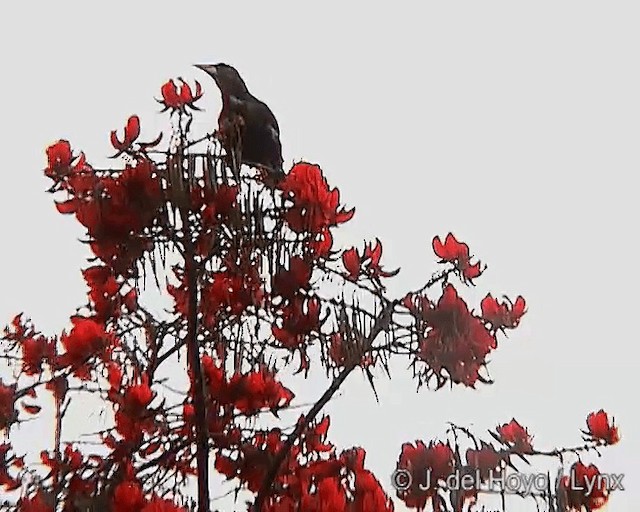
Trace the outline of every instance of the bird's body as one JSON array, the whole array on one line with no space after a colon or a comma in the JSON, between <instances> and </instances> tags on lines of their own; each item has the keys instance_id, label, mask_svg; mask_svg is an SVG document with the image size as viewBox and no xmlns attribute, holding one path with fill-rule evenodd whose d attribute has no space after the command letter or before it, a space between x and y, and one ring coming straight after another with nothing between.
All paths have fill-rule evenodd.
<instances>
[{"instance_id":1,"label":"bird's body","mask_svg":"<svg viewBox=\"0 0 640 512\"><path fill-rule=\"evenodd\" d=\"M264 170L270 178L281 179L284 174L282 169L283 163L279 126L274 115L267 105L253 96L248 90L245 83L235 68L226 64L217 64L213 65L196 65L212 77L220 89L222 98L222 107L218 121L218 130L222 143L227 155L239 154L240 158L238 163L247 165Z\"/></svg>"}]
</instances>

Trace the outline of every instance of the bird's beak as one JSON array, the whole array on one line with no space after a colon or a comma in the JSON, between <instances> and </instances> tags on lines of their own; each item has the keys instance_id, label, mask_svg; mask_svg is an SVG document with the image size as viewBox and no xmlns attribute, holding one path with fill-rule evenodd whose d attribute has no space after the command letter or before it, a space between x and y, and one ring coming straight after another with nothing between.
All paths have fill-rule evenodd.
<instances>
[{"instance_id":1,"label":"bird's beak","mask_svg":"<svg viewBox=\"0 0 640 512\"><path fill-rule=\"evenodd\" d=\"M207 64L195 64L194 67L195 67L202 70L207 73L213 76L215 76L217 72L217 69L215 65Z\"/></svg>"}]
</instances>

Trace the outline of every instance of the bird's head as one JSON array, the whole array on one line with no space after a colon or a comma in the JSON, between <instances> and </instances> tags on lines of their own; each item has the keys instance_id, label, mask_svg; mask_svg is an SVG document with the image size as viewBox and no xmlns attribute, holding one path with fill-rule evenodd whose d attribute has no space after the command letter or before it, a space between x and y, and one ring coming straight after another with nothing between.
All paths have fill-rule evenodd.
<instances>
[{"instance_id":1,"label":"bird's head","mask_svg":"<svg viewBox=\"0 0 640 512\"><path fill-rule=\"evenodd\" d=\"M194 66L202 70L213 78L223 94L234 96L239 96L248 93L248 90L245 83L236 69L228 64L222 63L216 64L197 64Z\"/></svg>"}]
</instances>

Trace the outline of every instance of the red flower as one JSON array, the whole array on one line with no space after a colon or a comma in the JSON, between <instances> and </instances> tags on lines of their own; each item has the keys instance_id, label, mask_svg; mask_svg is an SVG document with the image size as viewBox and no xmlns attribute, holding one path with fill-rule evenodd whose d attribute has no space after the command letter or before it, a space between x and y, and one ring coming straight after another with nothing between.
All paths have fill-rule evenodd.
<instances>
[{"instance_id":1,"label":"red flower","mask_svg":"<svg viewBox=\"0 0 640 512\"><path fill-rule=\"evenodd\" d=\"M610 445L616 444L620 439L619 431L614 422L609 423L608 414L602 409L597 412L593 412L589 414L586 421L588 429L588 432L583 432L596 440L601 440Z\"/></svg>"},{"instance_id":2,"label":"red flower","mask_svg":"<svg viewBox=\"0 0 640 512\"><path fill-rule=\"evenodd\" d=\"M142 256L149 249L150 241L143 234L144 229L151 225L157 214L162 200L162 192L155 166L150 160L140 159L133 165L127 165L121 176L98 178L92 170L85 170L80 174L71 174L65 185L73 198L57 206L61 213L75 213L79 222L86 227L92 240L90 247L96 255L120 274L126 273L132 263Z\"/></svg>"},{"instance_id":3,"label":"red flower","mask_svg":"<svg viewBox=\"0 0 640 512\"><path fill-rule=\"evenodd\" d=\"M379 239L376 238L376 245L366 243L361 256L355 248L348 250L343 253L342 258L343 263L348 273L348 279L355 282L362 273L375 282L379 283L381 277L392 277L398 274L400 268L393 271L385 271L381 268L380 263L382 252L382 245Z\"/></svg>"},{"instance_id":4,"label":"red flower","mask_svg":"<svg viewBox=\"0 0 640 512\"><path fill-rule=\"evenodd\" d=\"M308 232L317 234L328 228L348 221L354 216L355 209L345 212L344 208L339 210L340 194L338 189L330 189L320 167L309 163L302 162L295 165L279 185L286 198L292 201L293 205L286 214L286 219L291 229L298 233Z\"/></svg>"},{"instance_id":5,"label":"red flower","mask_svg":"<svg viewBox=\"0 0 640 512\"><path fill-rule=\"evenodd\" d=\"M318 331L320 327L320 301L315 297L311 297L305 301L304 298L296 297L296 299L282 309L282 327L273 326L272 331L275 338L287 348L291 349L298 348L312 331Z\"/></svg>"},{"instance_id":6,"label":"red flower","mask_svg":"<svg viewBox=\"0 0 640 512\"><path fill-rule=\"evenodd\" d=\"M43 464L51 469L47 477L60 476L61 471L68 471L75 472L86 468L87 461L79 450L73 448L69 443L65 448L60 461L53 451L51 454L46 451L42 451L40 454L40 459Z\"/></svg>"},{"instance_id":7,"label":"red flower","mask_svg":"<svg viewBox=\"0 0 640 512\"><path fill-rule=\"evenodd\" d=\"M312 236L308 246L311 254L315 259L326 258L330 256L333 243L333 237L329 228L324 228L322 231Z\"/></svg>"},{"instance_id":8,"label":"red flower","mask_svg":"<svg viewBox=\"0 0 640 512\"><path fill-rule=\"evenodd\" d=\"M411 474L411 484L407 490L397 492L398 497L410 508L424 509L430 499L435 496L439 480L446 479L454 470L454 453L449 445L441 442L432 442L427 446L423 441L416 441L415 445L410 443L403 444L397 465L397 470L405 471Z\"/></svg>"},{"instance_id":9,"label":"red flower","mask_svg":"<svg viewBox=\"0 0 640 512\"><path fill-rule=\"evenodd\" d=\"M103 325L90 318L75 316L71 320L74 326L68 335L63 333L61 340L62 344L66 351L59 359L59 363L63 366L71 366L74 370L75 375L81 378L88 378L88 364L90 359L94 356L99 356L105 354L106 349L115 344L115 337L111 334L106 332Z\"/></svg>"},{"instance_id":10,"label":"red flower","mask_svg":"<svg viewBox=\"0 0 640 512\"><path fill-rule=\"evenodd\" d=\"M70 170L71 164L74 159L69 141L65 140L59 140L46 149L48 164L45 174L50 177L57 175L58 176L65 176Z\"/></svg>"},{"instance_id":11,"label":"red flower","mask_svg":"<svg viewBox=\"0 0 640 512\"><path fill-rule=\"evenodd\" d=\"M51 499L43 493L40 489L32 498L21 498L19 502L18 511L21 512L54 512L54 505Z\"/></svg>"},{"instance_id":12,"label":"red flower","mask_svg":"<svg viewBox=\"0 0 640 512\"><path fill-rule=\"evenodd\" d=\"M406 297L404 303L417 319L420 325L426 330L426 334L420 344L419 359L427 363L430 369L426 372L429 377L435 377L439 386L445 385L446 379L443 370L454 383L460 383L473 388L477 380L482 380L478 372L486 363L485 358L497 345L496 339L487 329L480 319L471 314L464 300L460 297L453 286L449 284L445 287L442 295L437 304L433 304L427 297Z\"/></svg>"},{"instance_id":13,"label":"red flower","mask_svg":"<svg viewBox=\"0 0 640 512\"><path fill-rule=\"evenodd\" d=\"M243 375L235 374L229 382L230 394L234 399L235 408L245 415L251 415L256 413L264 408L274 411L287 406L295 396L291 391L276 380L274 375L264 367L257 371Z\"/></svg>"},{"instance_id":14,"label":"red flower","mask_svg":"<svg viewBox=\"0 0 640 512\"><path fill-rule=\"evenodd\" d=\"M330 416L326 416L314 425L308 427L307 431L304 435L304 442L309 450L316 452L328 452L333 450L333 445L326 440L328 431L330 424ZM304 421L301 417L299 421Z\"/></svg>"},{"instance_id":15,"label":"red flower","mask_svg":"<svg viewBox=\"0 0 640 512\"><path fill-rule=\"evenodd\" d=\"M11 425L17 418L17 412L15 411L16 389L16 384L8 385L4 385L1 378L0 381L0 432Z\"/></svg>"},{"instance_id":16,"label":"red flower","mask_svg":"<svg viewBox=\"0 0 640 512\"><path fill-rule=\"evenodd\" d=\"M74 197L70 200L57 205L61 213L75 213L81 223L88 228L90 236L99 239L118 237L122 239L132 232L138 232L152 220L162 198L162 192L154 164L148 160L143 159L135 162L135 165L128 165L119 177L98 178L90 167L86 166L81 173L72 174L69 178L66 188Z\"/></svg>"},{"instance_id":17,"label":"red flower","mask_svg":"<svg viewBox=\"0 0 640 512\"><path fill-rule=\"evenodd\" d=\"M518 296L514 304L505 296L505 302L500 303L498 300L493 298L491 294L488 294L481 302L482 317L491 324L493 330L509 329L513 329L518 326L522 317L526 312L526 302L522 296Z\"/></svg>"},{"instance_id":18,"label":"red flower","mask_svg":"<svg viewBox=\"0 0 640 512\"><path fill-rule=\"evenodd\" d=\"M273 411L288 405L295 395L288 389L276 380L274 373L264 367L252 372L244 374L236 373L228 380L224 369L221 364L216 364L211 356L205 355L202 359L202 365L210 400L221 406L233 405L237 410L246 415L252 415L266 408ZM192 407L188 404L184 409L185 423L192 414Z\"/></svg>"},{"instance_id":19,"label":"red flower","mask_svg":"<svg viewBox=\"0 0 640 512\"><path fill-rule=\"evenodd\" d=\"M26 375L37 375L41 373L43 363L51 364L54 360L56 355L55 341L46 339L42 336L27 337L22 342L22 366Z\"/></svg>"},{"instance_id":20,"label":"red flower","mask_svg":"<svg viewBox=\"0 0 640 512\"><path fill-rule=\"evenodd\" d=\"M116 405L115 422L117 432L125 439L134 443L140 442L144 431L152 432L156 426L153 420L153 410L149 410L148 407L155 397L154 392L150 389L148 376L143 374L138 384L130 384L124 387L122 385L122 371L115 363L108 363L108 375L111 388L108 394L109 399Z\"/></svg>"},{"instance_id":21,"label":"red flower","mask_svg":"<svg viewBox=\"0 0 640 512\"><path fill-rule=\"evenodd\" d=\"M360 257L356 248L354 247L342 253L342 261L344 266L347 271L348 275L348 279L355 282L358 278L361 272L361 264Z\"/></svg>"},{"instance_id":22,"label":"red flower","mask_svg":"<svg viewBox=\"0 0 640 512\"><path fill-rule=\"evenodd\" d=\"M186 509L184 507L180 507L169 500L168 500L155 497L147 503L144 507L141 512L186 512Z\"/></svg>"},{"instance_id":23,"label":"red flower","mask_svg":"<svg viewBox=\"0 0 640 512\"><path fill-rule=\"evenodd\" d=\"M479 261L471 266L470 259L469 248L467 244L459 242L451 232L446 237L444 245L438 236L434 237L432 244L433 249L436 255L440 257L442 262L449 262L454 264L458 272L461 276L463 280L468 281L478 277L482 272Z\"/></svg>"},{"instance_id":24,"label":"red flower","mask_svg":"<svg viewBox=\"0 0 640 512\"><path fill-rule=\"evenodd\" d=\"M124 129L124 137L122 141L120 141L115 130L111 131L110 137L111 143L118 152L118 155L130 148L140 135L140 118L136 115L130 116Z\"/></svg>"},{"instance_id":25,"label":"red flower","mask_svg":"<svg viewBox=\"0 0 640 512\"><path fill-rule=\"evenodd\" d=\"M71 174L80 175L88 168L84 154L80 153L79 157L74 157L71 148L70 143L66 140L60 140L46 148L46 153L48 165L44 172L45 175L58 183L62 182L66 178L71 179Z\"/></svg>"},{"instance_id":26,"label":"red flower","mask_svg":"<svg viewBox=\"0 0 640 512\"><path fill-rule=\"evenodd\" d=\"M141 487L137 482L125 481L117 485L114 491L113 503L114 507L114 511L121 512L138 512L145 506L145 498Z\"/></svg>"},{"instance_id":27,"label":"red flower","mask_svg":"<svg viewBox=\"0 0 640 512\"><path fill-rule=\"evenodd\" d=\"M292 300L297 293L301 290L308 290L310 286L310 281L312 273L311 265L301 257L295 256L290 259L289 265L289 269L280 268L275 274L273 278L273 291L275 295L279 295L287 299Z\"/></svg>"},{"instance_id":28,"label":"red flower","mask_svg":"<svg viewBox=\"0 0 640 512\"><path fill-rule=\"evenodd\" d=\"M182 78L177 78L181 85L178 87L172 79L167 82L161 87L162 99L157 101L164 106L163 112L170 109L173 111L178 110L183 111L188 107L194 110L201 110L193 105L197 100L201 98L203 94L201 86L197 80L195 81L196 87L195 94L187 83Z\"/></svg>"},{"instance_id":29,"label":"red flower","mask_svg":"<svg viewBox=\"0 0 640 512\"><path fill-rule=\"evenodd\" d=\"M355 496L351 505L353 510L361 512L393 512L394 508L391 500L384 492L379 482L371 472L364 469L355 471L354 484Z\"/></svg>"},{"instance_id":30,"label":"red flower","mask_svg":"<svg viewBox=\"0 0 640 512\"><path fill-rule=\"evenodd\" d=\"M532 438L528 432L527 429L522 426L513 418L510 423L497 427L497 430L500 441L508 445L514 452L522 454L530 454L533 450L531 442L532 442Z\"/></svg>"},{"instance_id":31,"label":"red flower","mask_svg":"<svg viewBox=\"0 0 640 512\"><path fill-rule=\"evenodd\" d=\"M12 466L19 469L23 466L23 459L8 455L11 449L11 444L4 442L6 443L0 444L0 489L4 489L6 491L11 491L20 488L21 484L21 481L10 476L7 470Z\"/></svg>"},{"instance_id":32,"label":"red flower","mask_svg":"<svg viewBox=\"0 0 640 512\"><path fill-rule=\"evenodd\" d=\"M501 464L505 459L505 454L498 452L490 445L482 441L480 449L468 449L466 453L466 460L468 465L475 469L477 469L482 479L486 479L501 472Z\"/></svg>"},{"instance_id":33,"label":"red flower","mask_svg":"<svg viewBox=\"0 0 640 512\"><path fill-rule=\"evenodd\" d=\"M134 417L144 415L147 407L153 400L155 395L149 386L148 376L146 374L142 376L140 384L135 384L128 387L124 395L123 406L123 410L129 415Z\"/></svg>"},{"instance_id":34,"label":"red flower","mask_svg":"<svg viewBox=\"0 0 640 512\"><path fill-rule=\"evenodd\" d=\"M205 325L213 325L217 317L224 313L236 316L242 314L249 306L258 305L262 302L264 295L261 278L253 266L251 272L241 273L238 269L216 272L212 275L211 281L205 284L202 291L202 308L205 314Z\"/></svg>"},{"instance_id":35,"label":"red flower","mask_svg":"<svg viewBox=\"0 0 640 512\"><path fill-rule=\"evenodd\" d=\"M112 146L118 151L112 158L116 157L123 153L127 153L131 154L133 152L132 147L137 140L140 134L140 118L136 115L130 116L124 129L124 137L122 141L120 141L115 130L112 131L110 135L110 139ZM160 142L163 136L162 133L153 141L144 143L139 142L138 144L142 151L157 146Z\"/></svg>"},{"instance_id":36,"label":"red flower","mask_svg":"<svg viewBox=\"0 0 640 512\"><path fill-rule=\"evenodd\" d=\"M583 506L588 510L594 511L600 509L607 503L609 496L609 490L607 487L607 478L601 474L598 468L592 464L587 467L582 462L576 462L570 470L570 474L562 478L560 484L561 498L568 509L575 510L583 510Z\"/></svg>"},{"instance_id":37,"label":"red flower","mask_svg":"<svg viewBox=\"0 0 640 512\"><path fill-rule=\"evenodd\" d=\"M102 265L96 265L87 268L82 271L85 280L90 289L89 294L90 301L93 303L93 308L96 314L95 319L105 323L109 319L119 317L123 305L129 312L134 311L137 307L137 291L133 288L126 293L121 295L122 283L110 267Z\"/></svg>"},{"instance_id":38,"label":"red flower","mask_svg":"<svg viewBox=\"0 0 640 512\"><path fill-rule=\"evenodd\" d=\"M316 492L312 494L305 493L300 503L300 510L318 510L337 511L350 510L347 502L347 498L342 485L336 478L326 478L321 480L318 484Z\"/></svg>"}]
</instances>

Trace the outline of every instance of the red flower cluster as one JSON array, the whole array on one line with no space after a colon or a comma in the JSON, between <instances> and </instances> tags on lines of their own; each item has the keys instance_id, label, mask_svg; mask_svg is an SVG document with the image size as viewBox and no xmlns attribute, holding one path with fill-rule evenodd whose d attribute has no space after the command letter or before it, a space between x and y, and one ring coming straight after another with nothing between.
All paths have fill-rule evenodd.
<instances>
[{"instance_id":1,"label":"red flower cluster","mask_svg":"<svg viewBox=\"0 0 640 512\"><path fill-rule=\"evenodd\" d=\"M338 189L330 189L320 167L309 163L301 162L293 166L293 167L279 186L287 199L291 200L293 205L286 213L286 220L291 229L297 233L309 233L322 236L320 246L324 249L320 256L326 256L325 248L331 249L331 236L329 228L349 221L355 213L355 209L348 211L342 209L338 210L340 201L340 193Z\"/></svg>"},{"instance_id":2,"label":"red flower cluster","mask_svg":"<svg viewBox=\"0 0 640 512\"><path fill-rule=\"evenodd\" d=\"M346 451L337 456L332 445L325 441L330 421L326 418L314 426L308 427L299 444L295 445L281 468L274 487L280 490L271 495L262 508L262 512L288 512L292 510L319 511L379 512L393 512L393 505L372 473L364 468L365 450L355 449ZM242 445L235 456L217 455L215 464L217 470L229 478L239 478L253 493L258 491L273 459L284 443L280 429L273 429L268 432L258 432L252 437L251 442ZM302 463L301 455L306 457L306 462ZM326 454L322 459L320 453Z\"/></svg>"},{"instance_id":3,"label":"red flower cluster","mask_svg":"<svg viewBox=\"0 0 640 512\"><path fill-rule=\"evenodd\" d=\"M230 216L237 206L238 187L224 184L218 184L215 189L209 186L205 187L195 187L191 192L191 206L193 210L199 213L199 218L202 228L199 233L197 239L197 252L202 257L208 257L216 246L215 229L220 223L228 222Z\"/></svg>"},{"instance_id":4,"label":"red flower cluster","mask_svg":"<svg viewBox=\"0 0 640 512\"><path fill-rule=\"evenodd\" d=\"M141 376L137 384L122 385L123 377L122 370L114 363L110 363L108 372L110 385L108 396L109 400L113 403L116 409L115 418L115 428L125 441L136 446L142 442L144 432L153 433L156 429L154 419L155 411L148 409L155 396L149 385L149 379L145 373ZM110 440L111 447L115 448L115 443Z\"/></svg>"},{"instance_id":5,"label":"red flower cluster","mask_svg":"<svg viewBox=\"0 0 640 512\"><path fill-rule=\"evenodd\" d=\"M54 505L51 499L49 499L41 489L36 494L31 497L24 497L19 500L18 505L18 512L54 512Z\"/></svg>"},{"instance_id":6,"label":"red flower cluster","mask_svg":"<svg viewBox=\"0 0 640 512\"><path fill-rule=\"evenodd\" d=\"M204 226L208 228L213 226L220 220L226 219L237 206L237 199L239 190L238 186L232 186L224 184L218 184L216 188L206 187L195 187L191 193L191 199L194 210L200 212Z\"/></svg>"},{"instance_id":7,"label":"red flower cluster","mask_svg":"<svg viewBox=\"0 0 640 512\"><path fill-rule=\"evenodd\" d=\"M607 487L607 479L602 475L597 467L592 464L587 466L580 462L575 462L571 468L569 474L562 477L560 484L560 501L565 505L567 510L573 510L578 511L583 509L594 511L600 509L608 502L609 496L609 490Z\"/></svg>"},{"instance_id":8,"label":"red flower cluster","mask_svg":"<svg viewBox=\"0 0 640 512\"><path fill-rule=\"evenodd\" d=\"M72 445L67 444L61 454L60 459L56 456L45 451L41 452L40 457L42 463L50 469L45 479L52 479L55 481L63 481L68 479L69 483L69 493L68 500L73 501L88 497L95 492L97 488L97 484L96 480L93 476L98 469L103 467L104 461L100 458L96 456L88 457L84 456L78 449L74 449Z\"/></svg>"},{"instance_id":9,"label":"red flower cluster","mask_svg":"<svg viewBox=\"0 0 640 512\"><path fill-rule=\"evenodd\" d=\"M43 369L43 364L47 364L52 368L56 359L56 345L55 340L47 338L36 332L34 328L30 324L29 320L23 320L22 315L16 315L9 326L4 329L4 338L18 343L22 352L22 370L26 375L31 376L40 374Z\"/></svg>"},{"instance_id":10,"label":"red flower cluster","mask_svg":"<svg viewBox=\"0 0 640 512\"><path fill-rule=\"evenodd\" d=\"M14 455L10 455L11 449L11 445L8 443L0 444L0 489L3 489L8 492L20 488L21 484L20 480L13 477L8 473L10 468L18 470L24 468L24 461L23 457L17 457Z\"/></svg>"},{"instance_id":11,"label":"red flower cluster","mask_svg":"<svg viewBox=\"0 0 640 512\"><path fill-rule=\"evenodd\" d=\"M195 84L195 94L189 85L182 79L178 77L179 86L171 79L161 87L161 93L162 99L155 100L165 106L162 112L170 109L173 111L185 111L187 107L196 110L201 110L193 104L203 96L201 84L196 79Z\"/></svg>"},{"instance_id":12,"label":"red flower cluster","mask_svg":"<svg viewBox=\"0 0 640 512\"><path fill-rule=\"evenodd\" d=\"M134 166L128 165L119 177L98 177L94 170L89 166L81 155L78 162L71 167L71 154L68 142L60 141L48 149L49 165L45 173L55 181L57 186L67 191L72 197L56 206L62 214L74 213L81 224L85 226L93 240L91 247L96 256L115 269L123 272L142 255L148 244L142 237L144 229L150 226L156 215L162 200L162 193L154 165L149 159L139 158Z\"/></svg>"},{"instance_id":13,"label":"red flower cluster","mask_svg":"<svg viewBox=\"0 0 640 512\"><path fill-rule=\"evenodd\" d=\"M205 356L201 359L210 400L216 405L224 407L232 406L243 414L248 415L253 415L265 408L274 411L287 406L295 396L292 392L277 381L273 373L263 367L255 371L243 374L235 373L229 380L223 367L215 362L210 356Z\"/></svg>"},{"instance_id":14,"label":"red flower cluster","mask_svg":"<svg viewBox=\"0 0 640 512\"><path fill-rule=\"evenodd\" d=\"M76 316L71 318L73 327L68 334L63 332L61 342L66 352L58 357L58 365L73 368L76 376L85 380L90 379L91 361L93 357L106 358L118 342L114 334L106 332L103 324L91 318Z\"/></svg>"},{"instance_id":15,"label":"red flower cluster","mask_svg":"<svg viewBox=\"0 0 640 512\"><path fill-rule=\"evenodd\" d=\"M392 271L385 271L381 268L380 263L382 252L382 245L379 239L376 239L376 245L370 244L366 244L361 255L355 247L345 251L342 256L342 261L348 274L347 275L348 279L355 282L363 274L374 282L380 285L380 277L388 278L397 275L400 269Z\"/></svg>"},{"instance_id":16,"label":"red flower cluster","mask_svg":"<svg viewBox=\"0 0 640 512\"><path fill-rule=\"evenodd\" d=\"M486 363L485 358L497 345L496 339L487 329L482 321L470 312L464 300L460 298L455 288L450 284L445 287L442 295L437 304L432 303L426 296L407 296L404 301L405 305L426 329L426 334L420 344L418 359L428 364L430 371L434 372L439 385L443 385L446 379L443 370L454 383L460 383L473 388L477 380L482 380L478 372Z\"/></svg>"},{"instance_id":17,"label":"red flower cluster","mask_svg":"<svg viewBox=\"0 0 640 512\"><path fill-rule=\"evenodd\" d=\"M154 495L149 498L146 497L140 484L135 479L126 480L117 485L114 491L112 503L112 510L115 512L186 512L186 508L177 506L171 501Z\"/></svg>"},{"instance_id":18,"label":"red flower cluster","mask_svg":"<svg viewBox=\"0 0 640 512\"><path fill-rule=\"evenodd\" d=\"M497 427L497 431L500 441L509 446L513 452L521 454L529 454L533 452L532 443L532 438L525 427L521 426L514 418L508 423Z\"/></svg>"},{"instance_id":19,"label":"red flower cluster","mask_svg":"<svg viewBox=\"0 0 640 512\"><path fill-rule=\"evenodd\" d=\"M310 263L298 256L294 256L290 260L288 269L284 268L280 268L273 276L272 291L274 295L283 297L284 299L293 300L301 291L310 289L310 281L312 274L312 268Z\"/></svg>"},{"instance_id":20,"label":"red flower cluster","mask_svg":"<svg viewBox=\"0 0 640 512\"><path fill-rule=\"evenodd\" d=\"M273 326L272 331L274 336L284 347L292 350L300 347L311 332L318 332L321 326L320 313L321 309L319 300L315 297L305 299L298 296L288 304L282 308L281 319L281 327Z\"/></svg>"},{"instance_id":21,"label":"red flower cluster","mask_svg":"<svg viewBox=\"0 0 640 512\"><path fill-rule=\"evenodd\" d=\"M427 446L423 441L417 441L413 444L409 443L403 444L396 469L409 472L411 476L411 485L404 491L397 490L397 496L404 502L407 507L423 510L430 502L434 510L438 510L435 499L439 480L444 480L454 472L454 454L449 444L440 442L432 442Z\"/></svg>"},{"instance_id":22,"label":"red flower cluster","mask_svg":"<svg viewBox=\"0 0 640 512\"><path fill-rule=\"evenodd\" d=\"M110 319L119 317L123 306L128 313L137 310L137 291L133 288L122 294L123 283L121 279L113 273L112 269L106 266L97 265L86 268L82 272L83 276L90 289L89 296L95 315L95 321L105 322Z\"/></svg>"},{"instance_id":23,"label":"red flower cluster","mask_svg":"<svg viewBox=\"0 0 640 512\"><path fill-rule=\"evenodd\" d=\"M317 297L311 296L307 293L311 288L312 264L298 256L292 256L289 262L289 268L281 267L275 273L272 279L272 295L283 299L278 305L276 321L272 327L272 333L275 339L285 348L291 351L299 350L301 363L299 371L308 369L308 358L306 354L306 343L312 333L319 331L323 322L320 317L321 311L321 304Z\"/></svg>"},{"instance_id":24,"label":"red flower cluster","mask_svg":"<svg viewBox=\"0 0 640 512\"><path fill-rule=\"evenodd\" d=\"M483 270L480 267L480 261L473 264L470 263L470 254L468 245L464 243L459 242L451 232L446 237L444 245L438 236L434 237L432 244L433 249L436 255L441 258L441 262L449 262L454 264L459 274L464 281L470 281L475 278L479 277Z\"/></svg>"},{"instance_id":25,"label":"red flower cluster","mask_svg":"<svg viewBox=\"0 0 640 512\"><path fill-rule=\"evenodd\" d=\"M201 306L204 317L204 326L214 326L218 317L222 315L238 316L251 306L259 306L264 300L263 282L256 268L250 265L244 265L213 273L208 281L203 285ZM246 268L246 272L242 272L241 268Z\"/></svg>"},{"instance_id":26,"label":"red flower cluster","mask_svg":"<svg viewBox=\"0 0 640 512\"><path fill-rule=\"evenodd\" d=\"M602 409L597 412L593 412L589 414L586 420L588 431L583 433L589 436L591 439L603 441L606 445L612 445L618 443L620 439L618 428L615 425L614 420L610 423L607 413Z\"/></svg>"}]
</instances>

